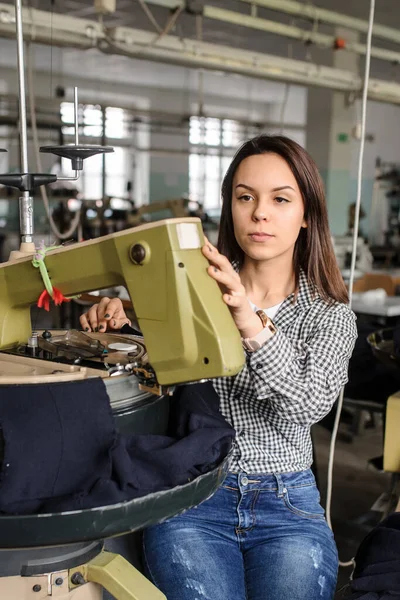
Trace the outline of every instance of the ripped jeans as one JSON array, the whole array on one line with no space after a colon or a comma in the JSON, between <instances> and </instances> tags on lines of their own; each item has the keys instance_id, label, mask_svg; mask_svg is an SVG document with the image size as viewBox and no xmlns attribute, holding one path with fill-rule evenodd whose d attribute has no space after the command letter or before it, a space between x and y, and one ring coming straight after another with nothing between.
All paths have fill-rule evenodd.
<instances>
[{"instance_id":1,"label":"ripped jeans","mask_svg":"<svg viewBox=\"0 0 400 600\"><path fill-rule=\"evenodd\" d=\"M308 470L303 472L268 475L230 474L213 497L185 513L146 530L144 536L144 558L147 575L169 600L331 600L335 592L338 564L337 550L332 533L325 520L313 474Z\"/></svg>"}]
</instances>

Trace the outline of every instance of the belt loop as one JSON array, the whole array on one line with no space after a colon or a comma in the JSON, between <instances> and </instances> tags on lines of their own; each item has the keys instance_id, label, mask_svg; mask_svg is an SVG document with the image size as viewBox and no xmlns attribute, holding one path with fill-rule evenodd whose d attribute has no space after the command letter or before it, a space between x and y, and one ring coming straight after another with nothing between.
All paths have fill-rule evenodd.
<instances>
[{"instance_id":1,"label":"belt loop","mask_svg":"<svg viewBox=\"0 0 400 600\"><path fill-rule=\"evenodd\" d=\"M283 497L286 490L281 476L280 474L274 473L274 477L275 477L278 489L277 491L277 495L279 498Z\"/></svg>"}]
</instances>

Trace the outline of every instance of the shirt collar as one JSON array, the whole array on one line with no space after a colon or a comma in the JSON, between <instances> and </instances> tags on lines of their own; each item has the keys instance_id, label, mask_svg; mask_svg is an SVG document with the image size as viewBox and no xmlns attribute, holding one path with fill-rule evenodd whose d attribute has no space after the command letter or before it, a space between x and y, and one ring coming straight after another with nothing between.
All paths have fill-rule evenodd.
<instances>
[{"instance_id":1,"label":"shirt collar","mask_svg":"<svg viewBox=\"0 0 400 600\"><path fill-rule=\"evenodd\" d=\"M311 284L310 284L304 271L301 268L299 276L298 294L297 292L296 304L303 310L307 309L312 303L319 295L315 287ZM292 299L294 295L292 293L291 297Z\"/></svg>"}]
</instances>

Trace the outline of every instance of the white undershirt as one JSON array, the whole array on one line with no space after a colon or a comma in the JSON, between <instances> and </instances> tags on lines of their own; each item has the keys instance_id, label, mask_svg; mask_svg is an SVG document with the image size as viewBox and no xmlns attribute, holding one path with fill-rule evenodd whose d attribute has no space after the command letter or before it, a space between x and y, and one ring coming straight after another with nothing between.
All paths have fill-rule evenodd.
<instances>
[{"instance_id":1,"label":"white undershirt","mask_svg":"<svg viewBox=\"0 0 400 600\"><path fill-rule=\"evenodd\" d=\"M264 309L262 309L269 318L273 320L283 302L283 301L271 307ZM253 303L249 300L249 302L253 311L255 312L260 309Z\"/></svg>"}]
</instances>

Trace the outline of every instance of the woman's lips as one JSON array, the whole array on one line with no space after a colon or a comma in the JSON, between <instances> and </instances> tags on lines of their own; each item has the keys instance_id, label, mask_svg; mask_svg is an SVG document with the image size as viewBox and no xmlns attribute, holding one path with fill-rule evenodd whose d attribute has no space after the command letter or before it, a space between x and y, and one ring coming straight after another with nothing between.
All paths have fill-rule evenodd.
<instances>
[{"instance_id":1,"label":"woman's lips","mask_svg":"<svg viewBox=\"0 0 400 600\"><path fill-rule=\"evenodd\" d=\"M249 235L249 236L253 241L258 242L263 242L273 238L275 236L269 235L271 234L255 232L250 234Z\"/></svg>"}]
</instances>

